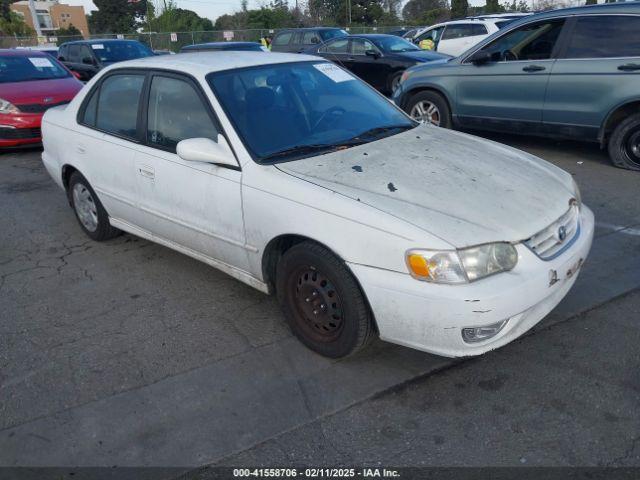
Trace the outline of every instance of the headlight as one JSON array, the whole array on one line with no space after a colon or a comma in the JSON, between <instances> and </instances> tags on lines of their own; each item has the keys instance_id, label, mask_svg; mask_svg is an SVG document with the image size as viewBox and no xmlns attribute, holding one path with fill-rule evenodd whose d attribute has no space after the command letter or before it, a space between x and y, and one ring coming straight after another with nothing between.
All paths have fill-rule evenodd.
<instances>
[{"instance_id":1,"label":"headlight","mask_svg":"<svg viewBox=\"0 0 640 480\"><path fill-rule=\"evenodd\" d=\"M19 110L14 105L7 101L1 98L0 99L0 113L3 114L8 114L19 113Z\"/></svg>"},{"instance_id":2,"label":"headlight","mask_svg":"<svg viewBox=\"0 0 640 480\"><path fill-rule=\"evenodd\" d=\"M581 193L579 188L577 184L573 178L572 181L572 185L573 193L574 197L577 201L578 206L580 206L582 202L581 201Z\"/></svg>"},{"instance_id":3,"label":"headlight","mask_svg":"<svg viewBox=\"0 0 640 480\"><path fill-rule=\"evenodd\" d=\"M409 271L414 278L421 280L435 283L454 284L468 283L496 273L508 271L514 268L517 263L518 257L515 247L508 243L492 243L454 251L411 250L406 253L406 261Z\"/></svg>"}]
</instances>

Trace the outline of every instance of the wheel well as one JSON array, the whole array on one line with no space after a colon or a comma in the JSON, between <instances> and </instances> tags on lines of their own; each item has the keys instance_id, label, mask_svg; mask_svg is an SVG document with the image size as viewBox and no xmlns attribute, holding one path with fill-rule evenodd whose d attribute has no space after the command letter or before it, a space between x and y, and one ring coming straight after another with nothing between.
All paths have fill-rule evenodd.
<instances>
[{"instance_id":1,"label":"wheel well","mask_svg":"<svg viewBox=\"0 0 640 480\"><path fill-rule=\"evenodd\" d=\"M600 141L602 145L604 145L612 133L619 124L619 123L632 114L640 112L640 101L635 101L621 106L609 114L600 132Z\"/></svg>"},{"instance_id":2,"label":"wheel well","mask_svg":"<svg viewBox=\"0 0 640 480\"><path fill-rule=\"evenodd\" d=\"M446 94L443 93L440 89L432 87L417 87L411 90L406 93L402 102L402 107L404 110L410 98L419 93L427 91L431 91L438 94L443 97L449 109L449 112L453 113L450 102Z\"/></svg>"},{"instance_id":3,"label":"wheel well","mask_svg":"<svg viewBox=\"0 0 640 480\"><path fill-rule=\"evenodd\" d=\"M64 165L62 168L62 179L65 190L68 190L70 178L73 173L77 171L78 170L74 167L69 165Z\"/></svg>"}]
</instances>

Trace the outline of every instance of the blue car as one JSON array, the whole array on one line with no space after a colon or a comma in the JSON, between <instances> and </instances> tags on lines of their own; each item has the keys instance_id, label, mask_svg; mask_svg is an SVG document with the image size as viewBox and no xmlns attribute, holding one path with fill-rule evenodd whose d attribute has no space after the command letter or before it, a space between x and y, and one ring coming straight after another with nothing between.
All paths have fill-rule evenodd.
<instances>
[{"instance_id":1,"label":"blue car","mask_svg":"<svg viewBox=\"0 0 640 480\"><path fill-rule=\"evenodd\" d=\"M640 2L597 5L552 11L526 17L509 25L458 57L445 63L419 65L407 70L394 96L394 101L415 119L443 127L516 133L597 142L608 149L611 160L618 167L640 171Z\"/></svg>"}]
</instances>

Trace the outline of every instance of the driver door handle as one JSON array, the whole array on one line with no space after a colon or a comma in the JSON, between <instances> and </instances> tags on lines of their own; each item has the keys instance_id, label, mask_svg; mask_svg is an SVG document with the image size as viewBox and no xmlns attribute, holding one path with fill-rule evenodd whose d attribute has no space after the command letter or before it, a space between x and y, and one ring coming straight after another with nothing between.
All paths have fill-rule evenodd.
<instances>
[{"instance_id":1,"label":"driver door handle","mask_svg":"<svg viewBox=\"0 0 640 480\"><path fill-rule=\"evenodd\" d=\"M618 66L618 70L623 71L635 71L640 70L640 64L630 63Z\"/></svg>"},{"instance_id":2,"label":"driver door handle","mask_svg":"<svg viewBox=\"0 0 640 480\"><path fill-rule=\"evenodd\" d=\"M528 72L535 72L542 71L546 70L546 67L537 65L530 65L523 68L523 71Z\"/></svg>"}]
</instances>

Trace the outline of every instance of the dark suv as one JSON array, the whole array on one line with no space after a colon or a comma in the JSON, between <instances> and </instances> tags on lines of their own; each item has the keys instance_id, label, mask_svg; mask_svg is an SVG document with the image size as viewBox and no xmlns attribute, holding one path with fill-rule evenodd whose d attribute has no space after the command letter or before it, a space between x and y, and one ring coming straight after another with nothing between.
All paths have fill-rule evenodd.
<instances>
[{"instance_id":1,"label":"dark suv","mask_svg":"<svg viewBox=\"0 0 640 480\"><path fill-rule=\"evenodd\" d=\"M446 127L499 131L597 142L608 147L610 157L615 166L640 171L640 4L635 2L591 6L552 11L530 16L509 25L453 60L439 64L424 64L407 70L394 96L395 102L414 118Z\"/></svg>"},{"instance_id":2,"label":"dark suv","mask_svg":"<svg viewBox=\"0 0 640 480\"><path fill-rule=\"evenodd\" d=\"M274 52L280 52L301 53L313 46L334 38L349 35L346 31L339 28L321 27L315 28L305 28L285 30L279 31L272 40L271 49Z\"/></svg>"},{"instance_id":3,"label":"dark suv","mask_svg":"<svg viewBox=\"0 0 640 480\"><path fill-rule=\"evenodd\" d=\"M78 73L81 79L86 81L90 79L99 71L103 68L114 63L122 61L135 59L143 57L154 56L153 52L143 43L133 40L116 40L106 39L104 40L94 40L67 42L61 45L58 51L58 60L60 61L71 70Z\"/></svg>"}]
</instances>

